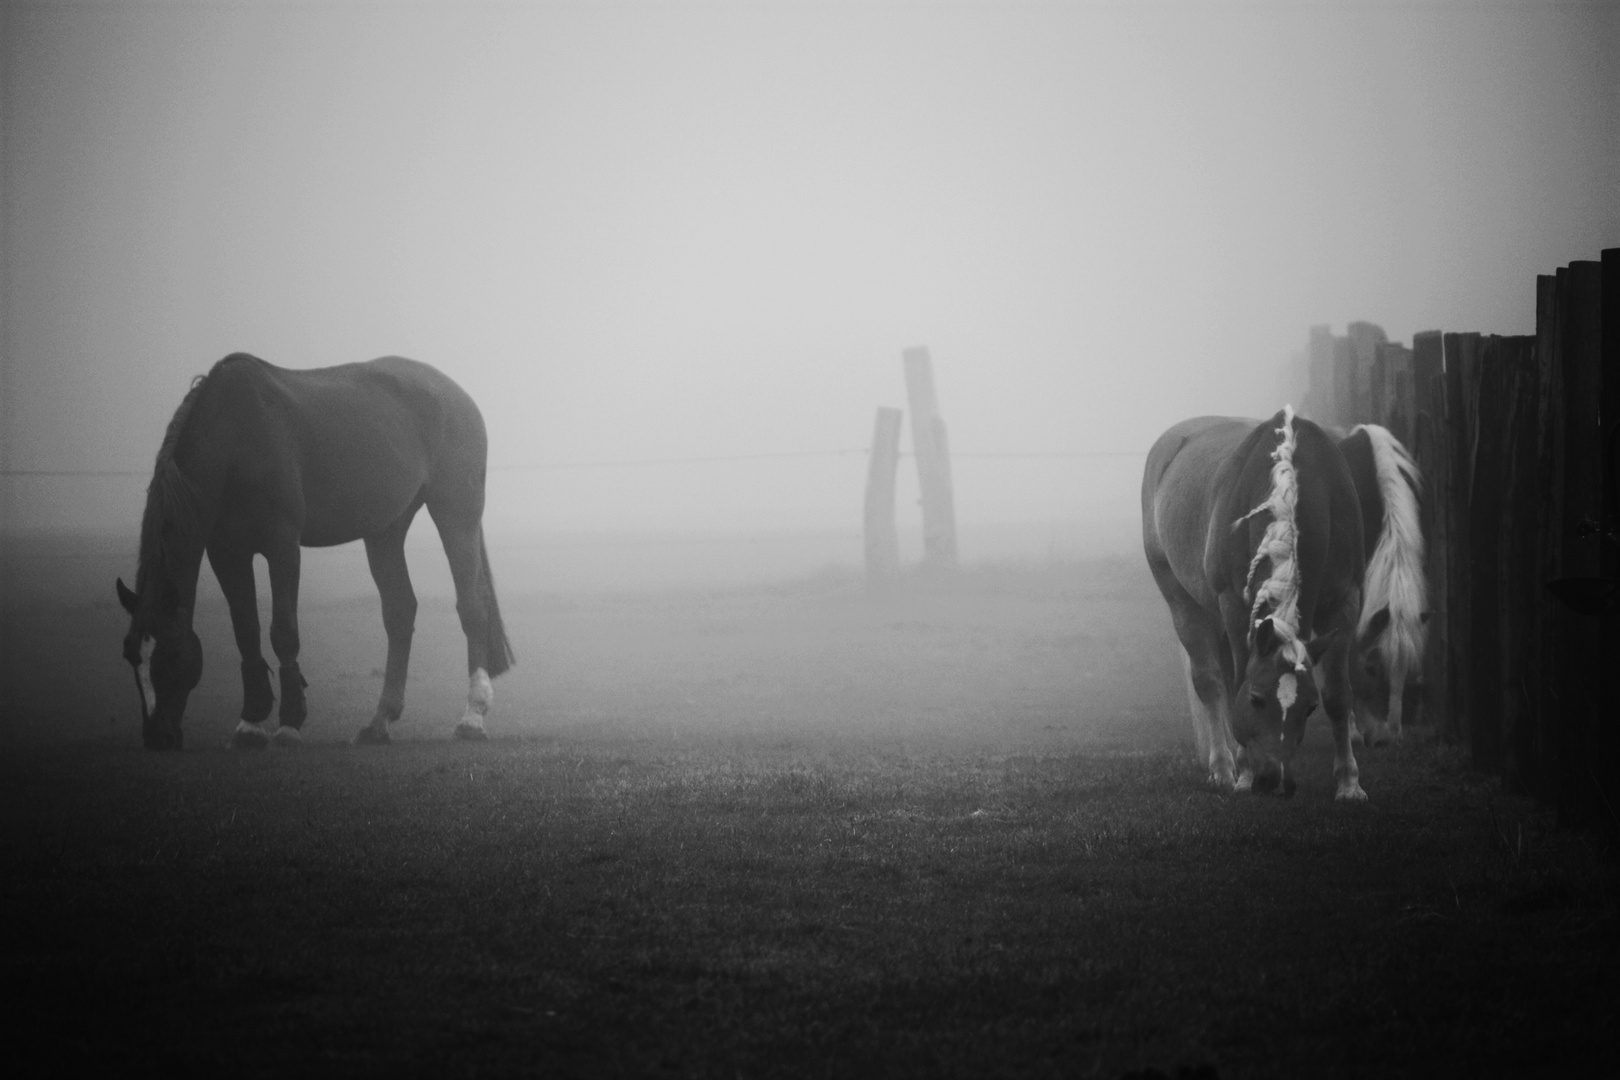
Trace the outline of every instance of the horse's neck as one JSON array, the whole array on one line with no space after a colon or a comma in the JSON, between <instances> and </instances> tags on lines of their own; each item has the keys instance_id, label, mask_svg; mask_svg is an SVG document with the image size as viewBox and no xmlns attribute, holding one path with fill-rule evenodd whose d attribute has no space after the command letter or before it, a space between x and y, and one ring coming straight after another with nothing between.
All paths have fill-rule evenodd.
<instances>
[{"instance_id":1,"label":"horse's neck","mask_svg":"<svg viewBox=\"0 0 1620 1080\"><path fill-rule=\"evenodd\" d=\"M163 516L160 526L164 538L160 564L149 568L175 591L178 608L193 609L202 559L217 516L226 464L197 454L198 461L184 460L178 456L166 466L177 473L166 481L183 490L165 497L160 511Z\"/></svg>"}]
</instances>

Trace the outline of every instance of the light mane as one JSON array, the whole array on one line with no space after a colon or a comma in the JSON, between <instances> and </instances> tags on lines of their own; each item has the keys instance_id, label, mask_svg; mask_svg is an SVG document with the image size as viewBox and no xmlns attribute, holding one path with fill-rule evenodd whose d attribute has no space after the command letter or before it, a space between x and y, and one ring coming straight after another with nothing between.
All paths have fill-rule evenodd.
<instances>
[{"instance_id":1,"label":"light mane","mask_svg":"<svg viewBox=\"0 0 1620 1080\"><path fill-rule=\"evenodd\" d=\"M1384 518L1378 540L1364 571L1364 601L1357 634L1364 633L1372 616L1387 605L1390 618L1389 626L1378 645L1387 662L1404 657L1408 670L1421 660L1427 631L1421 616L1428 609L1424 571L1424 545L1417 495L1423 489L1420 471L1406 449L1385 427L1359 424L1353 431L1365 431L1371 443L1378 485L1384 508Z\"/></svg>"},{"instance_id":2,"label":"light mane","mask_svg":"<svg viewBox=\"0 0 1620 1080\"><path fill-rule=\"evenodd\" d=\"M201 527L198 489L174 461L177 445L207 376L199 375L193 381L170 421L158 452L143 514L135 593L146 603L148 585L154 573L166 581L179 569L173 565L177 546L189 546L197 540Z\"/></svg>"},{"instance_id":3,"label":"light mane","mask_svg":"<svg viewBox=\"0 0 1620 1080\"><path fill-rule=\"evenodd\" d=\"M1251 582L1262 561L1270 561L1269 577L1254 590L1251 609L1251 632L1269 614L1280 642L1283 656L1298 669L1304 670L1308 653L1299 633L1300 569L1298 559L1298 529L1296 512L1299 494L1298 482L1293 460L1297 439L1292 405L1284 405L1282 426L1275 430L1280 439L1271 456L1274 463L1270 475L1272 487L1267 499L1233 524L1234 528L1261 512L1270 512L1271 518L1249 567L1248 577Z\"/></svg>"}]
</instances>

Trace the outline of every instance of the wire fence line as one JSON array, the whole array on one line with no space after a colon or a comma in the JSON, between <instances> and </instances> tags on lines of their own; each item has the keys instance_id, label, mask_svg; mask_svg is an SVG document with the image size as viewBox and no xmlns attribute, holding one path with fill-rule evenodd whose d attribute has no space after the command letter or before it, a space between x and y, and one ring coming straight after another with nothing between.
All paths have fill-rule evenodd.
<instances>
[{"instance_id":1,"label":"wire fence line","mask_svg":"<svg viewBox=\"0 0 1620 1080\"><path fill-rule=\"evenodd\" d=\"M867 447L829 450L656 458L635 458L574 461L489 464L487 470L493 472L529 472L561 470L723 463L754 461L866 456L871 452ZM1132 450L1104 451L1015 451L951 452L951 459L1097 459L1144 458L1147 452ZM0 470L1 477L79 478L149 478L151 469L8 469ZM903 458L915 457L909 451L898 455Z\"/></svg>"}]
</instances>

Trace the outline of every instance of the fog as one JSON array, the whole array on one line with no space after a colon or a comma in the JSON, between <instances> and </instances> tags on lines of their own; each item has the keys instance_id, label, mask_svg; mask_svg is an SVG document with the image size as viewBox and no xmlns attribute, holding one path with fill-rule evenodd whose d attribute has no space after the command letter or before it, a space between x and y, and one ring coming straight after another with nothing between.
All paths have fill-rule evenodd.
<instances>
[{"instance_id":1,"label":"fog","mask_svg":"<svg viewBox=\"0 0 1620 1080\"><path fill-rule=\"evenodd\" d=\"M1372 319L1398 340L1430 327L1521 334L1533 329L1535 276L1620 242L1620 6L1574 4L609 4L18 4L4 8L3 526L136 532L145 472L188 379L237 349L294 368L400 353L439 365L479 401L490 433L489 529L492 535L795 532L857 537L873 410L905 404L901 349L928 346L952 443L964 556L994 553L1007 526L1031 525L1026 544L1106 546L1127 531L1143 452L1163 427L1197 412L1268 413L1299 391L1292 367L1312 324ZM902 466L901 524L915 527L915 473Z\"/></svg>"}]
</instances>

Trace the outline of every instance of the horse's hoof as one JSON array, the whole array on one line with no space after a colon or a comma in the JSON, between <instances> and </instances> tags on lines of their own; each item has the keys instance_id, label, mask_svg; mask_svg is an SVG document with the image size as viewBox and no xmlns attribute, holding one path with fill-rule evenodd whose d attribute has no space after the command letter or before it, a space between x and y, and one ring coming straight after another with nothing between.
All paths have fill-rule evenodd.
<instances>
[{"instance_id":1,"label":"horse's hoof","mask_svg":"<svg viewBox=\"0 0 1620 1080\"><path fill-rule=\"evenodd\" d=\"M1334 799L1341 801L1367 801L1367 796L1357 780L1352 779L1346 783L1340 785Z\"/></svg>"},{"instance_id":2,"label":"horse's hoof","mask_svg":"<svg viewBox=\"0 0 1620 1080\"><path fill-rule=\"evenodd\" d=\"M262 750L266 749L269 743L269 735L260 727L243 721L238 724L231 741L231 747L235 749Z\"/></svg>"},{"instance_id":3,"label":"horse's hoof","mask_svg":"<svg viewBox=\"0 0 1620 1080\"><path fill-rule=\"evenodd\" d=\"M303 744L301 732L298 728L282 725L273 736L273 740L279 747L297 747Z\"/></svg>"},{"instance_id":4,"label":"horse's hoof","mask_svg":"<svg viewBox=\"0 0 1620 1080\"><path fill-rule=\"evenodd\" d=\"M454 737L459 740L470 741L488 741L488 735L482 726L463 722L457 725L454 731Z\"/></svg>"},{"instance_id":5,"label":"horse's hoof","mask_svg":"<svg viewBox=\"0 0 1620 1080\"><path fill-rule=\"evenodd\" d=\"M359 730L354 739L354 745L384 745L391 742L391 738L385 726L375 725L369 725Z\"/></svg>"}]
</instances>

